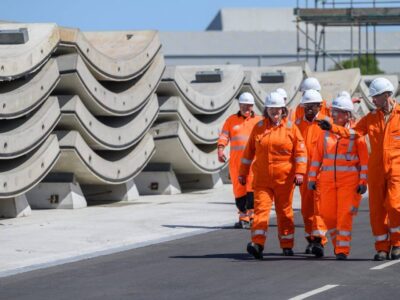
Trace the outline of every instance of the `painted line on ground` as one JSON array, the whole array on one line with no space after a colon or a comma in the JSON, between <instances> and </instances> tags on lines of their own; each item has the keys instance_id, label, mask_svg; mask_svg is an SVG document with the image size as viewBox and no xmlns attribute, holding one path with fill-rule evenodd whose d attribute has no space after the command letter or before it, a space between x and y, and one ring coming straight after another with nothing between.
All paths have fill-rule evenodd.
<instances>
[{"instance_id":1,"label":"painted line on ground","mask_svg":"<svg viewBox=\"0 0 400 300\"><path fill-rule=\"evenodd\" d=\"M302 294L289 299L290 300L300 300L305 299L309 297L326 291L336 287L340 285L326 285L322 287Z\"/></svg>"},{"instance_id":2,"label":"painted line on ground","mask_svg":"<svg viewBox=\"0 0 400 300\"><path fill-rule=\"evenodd\" d=\"M395 264L400 263L400 260L395 260L393 261L387 262L380 265L376 266L372 268L369 269L371 270L380 270Z\"/></svg>"}]
</instances>

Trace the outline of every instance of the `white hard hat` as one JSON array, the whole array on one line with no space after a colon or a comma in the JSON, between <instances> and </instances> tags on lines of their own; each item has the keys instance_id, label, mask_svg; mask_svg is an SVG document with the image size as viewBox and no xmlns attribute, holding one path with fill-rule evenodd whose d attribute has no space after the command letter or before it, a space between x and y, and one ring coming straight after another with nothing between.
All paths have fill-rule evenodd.
<instances>
[{"instance_id":1,"label":"white hard hat","mask_svg":"<svg viewBox=\"0 0 400 300\"><path fill-rule=\"evenodd\" d=\"M354 106L352 101L351 98L344 96L339 96L333 100L332 105L331 107L334 108L342 110L351 112L354 110Z\"/></svg>"},{"instance_id":2,"label":"white hard hat","mask_svg":"<svg viewBox=\"0 0 400 300\"><path fill-rule=\"evenodd\" d=\"M318 80L314 77L307 77L302 83L300 89L303 93L304 92L311 89L318 91L321 91L321 86Z\"/></svg>"},{"instance_id":3,"label":"white hard hat","mask_svg":"<svg viewBox=\"0 0 400 300\"><path fill-rule=\"evenodd\" d=\"M389 92L393 93L394 92L394 88L391 82L385 78L375 78L371 83L369 87L369 96L371 96L371 97L379 95L385 92Z\"/></svg>"},{"instance_id":4,"label":"white hard hat","mask_svg":"<svg viewBox=\"0 0 400 300\"><path fill-rule=\"evenodd\" d=\"M275 90L277 91L276 92L280 94L282 97L287 98L288 96L286 92L283 88L279 88Z\"/></svg>"},{"instance_id":5,"label":"white hard hat","mask_svg":"<svg viewBox=\"0 0 400 300\"><path fill-rule=\"evenodd\" d=\"M349 92L345 91L342 91L338 93L337 97L339 97L343 96L348 98L351 99L351 96Z\"/></svg>"},{"instance_id":6,"label":"white hard hat","mask_svg":"<svg viewBox=\"0 0 400 300\"><path fill-rule=\"evenodd\" d=\"M254 102L254 98L252 94L248 92L245 92L241 94L239 98L239 104L253 104L254 106L255 100Z\"/></svg>"},{"instance_id":7,"label":"white hard hat","mask_svg":"<svg viewBox=\"0 0 400 300\"><path fill-rule=\"evenodd\" d=\"M276 108L285 107L285 101L281 94L280 94L276 92L270 92L272 93L268 94L265 100L264 106L268 108Z\"/></svg>"},{"instance_id":8,"label":"white hard hat","mask_svg":"<svg viewBox=\"0 0 400 300\"><path fill-rule=\"evenodd\" d=\"M304 94L301 99L301 104L316 103L321 103L322 101L322 97L320 93L316 90L312 89L304 91Z\"/></svg>"}]
</instances>

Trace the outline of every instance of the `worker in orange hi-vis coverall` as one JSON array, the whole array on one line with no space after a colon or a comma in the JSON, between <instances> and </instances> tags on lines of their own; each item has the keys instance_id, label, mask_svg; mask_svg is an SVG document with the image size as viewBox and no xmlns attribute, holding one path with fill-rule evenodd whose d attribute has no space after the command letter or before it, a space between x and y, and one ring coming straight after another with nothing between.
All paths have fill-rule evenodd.
<instances>
[{"instance_id":1,"label":"worker in orange hi-vis coverall","mask_svg":"<svg viewBox=\"0 0 400 300\"><path fill-rule=\"evenodd\" d=\"M254 102L254 98L250 93L244 92L239 98L239 105L240 109L238 113L230 116L224 123L218 142L218 158L220 162L225 162L227 159L224 152L224 148L230 143L230 151L229 172L233 187L236 205L238 209L239 220L235 225L236 228L242 228L249 229L253 218L254 194L253 196L252 182L253 174L250 172L247 179L248 183L246 186L242 186L238 181L240 162L241 158L251 131L254 126L261 118L261 116L256 116L253 111Z\"/></svg>"},{"instance_id":2,"label":"worker in orange hi-vis coverall","mask_svg":"<svg viewBox=\"0 0 400 300\"><path fill-rule=\"evenodd\" d=\"M251 230L251 241L247 246L247 252L257 259L262 259L269 221L269 216L272 205L274 202L278 225L278 235L281 247L285 256L292 256L294 243L294 218L292 202L294 187L303 183L303 177L306 172L307 164L307 151L299 129L287 118L287 110L283 96L273 91L267 97L265 101L264 119L254 126L250 136L243 155L239 173L239 182L244 185L252 164L254 176L253 182L254 194L254 220Z\"/></svg>"},{"instance_id":3,"label":"worker in orange hi-vis coverall","mask_svg":"<svg viewBox=\"0 0 400 300\"><path fill-rule=\"evenodd\" d=\"M312 249L312 253L319 257L324 255L324 249L321 243L321 238L326 236L329 232L334 248L336 259L341 260L346 260L350 252L350 245L352 234L352 226L353 218L356 214L361 200L361 194L365 193L367 189L368 155L368 150L364 137L354 138L342 138L332 133L325 131L320 134L318 141L313 153L309 175L308 187L312 190L316 189L317 176L319 175L318 181L320 189L319 212L323 223L316 224L312 231L314 242ZM351 128L352 113L354 108L353 103L350 97L342 96L335 99L332 104L332 116L334 124L346 127Z\"/></svg>"},{"instance_id":4,"label":"worker in orange hi-vis coverall","mask_svg":"<svg viewBox=\"0 0 400 300\"><path fill-rule=\"evenodd\" d=\"M400 107L392 96L394 91L393 85L386 78L376 78L371 83L369 87L369 93L377 109L372 111L361 119L352 129L350 129L323 121L319 121L320 127L325 130L330 130L334 133L343 137L368 135L371 147L371 152L368 165L368 177L370 220L373 235L375 239L375 248L377 252L373 259L379 261L388 259L390 254L391 259L400 259L400 126Z\"/></svg>"},{"instance_id":5,"label":"worker in orange hi-vis coverall","mask_svg":"<svg viewBox=\"0 0 400 300\"><path fill-rule=\"evenodd\" d=\"M307 77L302 83L300 87L300 91L304 94L307 90L315 90L319 92L321 92L321 86L318 80L314 77ZM304 117L305 113L304 107L301 104L296 107L295 114L295 120L301 119ZM327 105L326 101L323 99L321 103L320 111L321 113L322 114L326 116L330 116L330 110Z\"/></svg>"},{"instance_id":6,"label":"worker in orange hi-vis coverall","mask_svg":"<svg viewBox=\"0 0 400 300\"><path fill-rule=\"evenodd\" d=\"M322 131L314 120L317 118L320 119L329 118L320 112L322 101L322 97L318 91L310 89L310 90L305 91L301 99L301 104L305 112L304 116L295 120L295 123L299 129L304 139L308 155L307 172L309 171L312 155L316 145L319 136ZM312 244L311 234L313 222L318 222L319 215L318 212L319 190L309 190L306 184L300 186L301 202L301 212L303 217L304 225L305 237L308 243L305 252L307 254L311 254ZM303 181L308 182L307 174ZM324 238L323 243L326 242Z\"/></svg>"}]
</instances>

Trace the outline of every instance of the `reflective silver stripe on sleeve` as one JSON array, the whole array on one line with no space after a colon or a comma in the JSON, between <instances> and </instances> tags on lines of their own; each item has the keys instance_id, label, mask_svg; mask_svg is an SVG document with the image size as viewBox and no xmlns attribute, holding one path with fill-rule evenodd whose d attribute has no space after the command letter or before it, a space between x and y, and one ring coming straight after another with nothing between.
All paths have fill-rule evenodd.
<instances>
[{"instance_id":1,"label":"reflective silver stripe on sleeve","mask_svg":"<svg viewBox=\"0 0 400 300\"><path fill-rule=\"evenodd\" d=\"M229 136L229 131L225 130L221 130L223 131L221 133Z\"/></svg>"},{"instance_id":2,"label":"reflective silver stripe on sleeve","mask_svg":"<svg viewBox=\"0 0 400 300\"><path fill-rule=\"evenodd\" d=\"M330 118L327 116L325 116L324 119L325 120L329 122L330 122Z\"/></svg>"},{"instance_id":3,"label":"reflective silver stripe on sleeve","mask_svg":"<svg viewBox=\"0 0 400 300\"><path fill-rule=\"evenodd\" d=\"M335 157L335 154L325 154L323 158L328 159L346 160L347 161L358 161L359 159L358 155L349 155L337 154Z\"/></svg>"},{"instance_id":4,"label":"reflective silver stripe on sleeve","mask_svg":"<svg viewBox=\"0 0 400 300\"><path fill-rule=\"evenodd\" d=\"M355 130L351 129L349 129L350 137L350 139L355 139L356 135L356 134Z\"/></svg>"},{"instance_id":5,"label":"reflective silver stripe on sleeve","mask_svg":"<svg viewBox=\"0 0 400 300\"><path fill-rule=\"evenodd\" d=\"M320 167L321 163L317 161L312 161L311 164L311 166L316 167Z\"/></svg>"},{"instance_id":6,"label":"reflective silver stripe on sleeve","mask_svg":"<svg viewBox=\"0 0 400 300\"><path fill-rule=\"evenodd\" d=\"M289 234L287 235L281 235L280 238L283 239L293 239L294 238L294 234Z\"/></svg>"},{"instance_id":7,"label":"reflective silver stripe on sleeve","mask_svg":"<svg viewBox=\"0 0 400 300\"><path fill-rule=\"evenodd\" d=\"M334 228L332 229L330 229L326 232L331 235L336 235L336 230L338 229Z\"/></svg>"},{"instance_id":8,"label":"reflective silver stripe on sleeve","mask_svg":"<svg viewBox=\"0 0 400 300\"><path fill-rule=\"evenodd\" d=\"M307 163L307 158L305 157L296 157L295 160L295 162L300 163L300 162Z\"/></svg>"},{"instance_id":9,"label":"reflective silver stripe on sleeve","mask_svg":"<svg viewBox=\"0 0 400 300\"><path fill-rule=\"evenodd\" d=\"M253 230L255 231L251 231L253 232L251 233L253 237L256 236L260 236L258 235L265 236L267 235L267 232L263 230Z\"/></svg>"},{"instance_id":10,"label":"reflective silver stripe on sleeve","mask_svg":"<svg viewBox=\"0 0 400 300\"><path fill-rule=\"evenodd\" d=\"M351 236L351 231L343 231L339 230L338 232L337 230L337 235L340 236L348 236L346 237Z\"/></svg>"},{"instance_id":11,"label":"reflective silver stripe on sleeve","mask_svg":"<svg viewBox=\"0 0 400 300\"><path fill-rule=\"evenodd\" d=\"M309 177L315 177L316 176L316 172L312 171L311 170L308 174Z\"/></svg>"},{"instance_id":12,"label":"reflective silver stripe on sleeve","mask_svg":"<svg viewBox=\"0 0 400 300\"><path fill-rule=\"evenodd\" d=\"M338 240L340 241L336 241L336 245L338 246L342 246L345 247L350 246L350 242L348 241L342 241Z\"/></svg>"},{"instance_id":13,"label":"reflective silver stripe on sleeve","mask_svg":"<svg viewBox=\"0 0 400 300\"><path fill-rule=\"evenodd\" d=\"M389 228L389 231L392 233L400 232L400 226L396 227Z\"/></svg>"},{"instance_id":14,"label":"reflective silver stripe on sleeve","mask_svg":"<svg viewBox=\"0 0 400 300\"><path fill-rule=\"evenodd\" d=\"M231 146L230 149L232 151L239 151L244 150L246 146Z\"/></svg>"},{"instance_id":15,"label":"reflective silver stripe on sleeve","mask_svg":"<svg viewBox=\"0 0 400 300\"><path fill-rule=\"evenodd\" d=\"M245 158L241 158L241 161L243 164L250 165L252 162L253 161Z\"/></svg>"},{"instance_id":16,"label":"reflective silver stripe on sleeve","mask_svg":"<svg viewBox=\"0 0 400 300\"><path fill-rule=\"evenodd\" d=\"M366 165L361 165L361 169L359 170L364 171L368 170L368 166Z\"/></svg>"},{"instance_id":17,"label":"reflective silver stripe on sleeve","mask_svg":"<svg viewBox=\"0 0 400 300\"><path fill-rule=\"evenodd\" d=\"M223 135L222 135L218 138L221 139L228 140L228 137L227 137Z\"/></svg>"},{"instance_id":18,"label":"reflective silver stripe on sleeve","mask_svg":"<svg viewBox=\"0 0 400 300\"><path fill-rule=\"evenodd\" d=\"M367 179L367 174L360 174L360 179Z\"/></svg>"},{"instance_id":19,"label":"reflective silver stripe on sleeve","mask_svg":"<svg viewBox=\"0 0 400 300\"><path fill-rule=\"evenodd\" d=\"M238 135L233 137L232 136L231 141L246 141L248 140L248 136L244 135Z\"/></svg>"},{"instance_id":20,"label":"reflective silver stripe on sleeve","mask_svg":"<svg viewBox=\"0 0 400 300\"><path fill-rule=\"evenodd\" d=\"M375 236L375 241L386 241L388 238L388 234L382 234L384 235L379 235Z\"/></svg>"},{"instance_id":21,"label":"reflective silver stripe on sleeve","mask_svg":"<svg viewBox=\"0 0 400 300\"><path fill-rule=\"evenodd\" d=\"M287 122L287 128L292 128L292 123L289 119Z\"/></svg>"},{"instance_id":22,"label":"reflective silver stripe on sleeve","mask_svg":"<svg viewBox=\"0 0 400 300\"><path fill-rule=\"evenodd\" d=\"M353 166L323 166L322 169L324 171L335 171L333 170L344 172L353 172L357 171L358 173L358 168Z\"/></svg>"},{"instance_id":23,"label":"reflective silver stripe on sleeve","mask_svg":"<svg viewBox=\"0 0 400 300\"><path fill-rule=\"evenodd\" d=\"M313 230L312 233L312 235L317 236L324 236L326 235L326 231L322 230Z\"/></svg>"}]
</instances>

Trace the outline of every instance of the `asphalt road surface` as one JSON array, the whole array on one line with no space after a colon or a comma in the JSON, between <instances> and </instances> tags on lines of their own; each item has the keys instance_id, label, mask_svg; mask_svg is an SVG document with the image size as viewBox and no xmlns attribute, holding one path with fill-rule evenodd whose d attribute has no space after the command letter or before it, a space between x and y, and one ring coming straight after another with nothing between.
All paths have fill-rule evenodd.
<instances>
[{"instance_id":1,"label":"asphalt road surface","mask_svg":"<svg viewBox=\"0 0 400 300\"><path fill-rule=\"evenodd\" d=\"M272 221L263 261L256 261L246 253L245 249L250 236L248 231L229 228L223 228L204 234L172 241L115 254L21 274L0 279L0 299L75 299L202 299L301 299L400 299L400 263L396 261L374 262L372 258L374 254L373 239L370 231L367 205L365 200L355 221L353 232L352 253L347 261L336 261L331 247L327 246L325 259L317 259L310 255L303 254L306 244L304 237L300 213L296 212L296 236L295 257L283 257L277 243L275 220ZM164 226L190 226L190 224L176 224L172 221Z\"/></svg>"}]
</instances>

